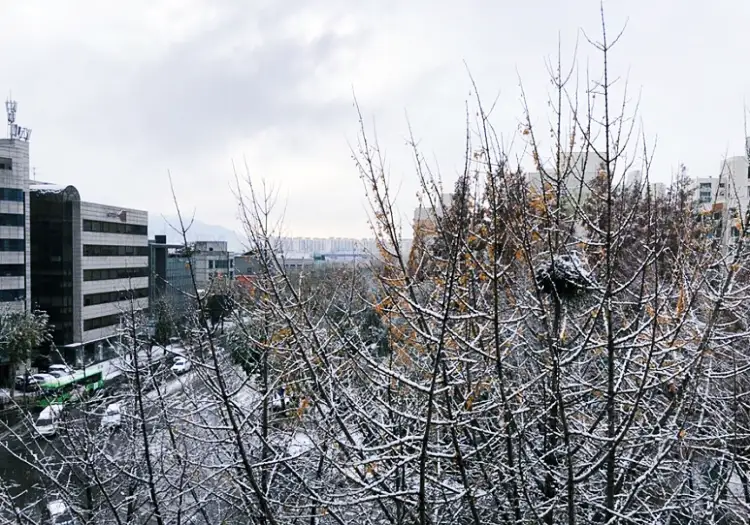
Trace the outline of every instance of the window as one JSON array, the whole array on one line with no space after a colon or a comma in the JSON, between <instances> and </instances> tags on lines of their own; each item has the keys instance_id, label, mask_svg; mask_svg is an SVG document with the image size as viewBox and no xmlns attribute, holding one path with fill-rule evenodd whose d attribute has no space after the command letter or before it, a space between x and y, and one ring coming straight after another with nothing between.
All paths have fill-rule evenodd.
<instances>
[{"instance_id":1,"label":"window","mask_svg":"<svg viewBox=\"0 0 750 525\"><path fill-rule=\"evenodd\" d=\"M719 183L719 187L720 189L724 189L725 187L725 183Z\"/></svg>"},{"instance_id":2,"label":"window","mask_svg":"<svg viewBox=\"0 0 750 525\"><path fill-rule=\"evenodd\" d=\"M228 260L226 259L215 260L215 268L220 269L224 269L228 268Z\"/></svg>"},{"instance_id":3,"label":"window","mask_svg":"<svg viewBox=\"0 0 750 525\"><path fill-rule=\"evenodd\" d=\"M83 277L84 281L97 281L102 280L125 279L143 277L148 277L150 272L149 267L141 267L137 268L115 268L105 269L83 270Z\"/></svg>"},{"instance_id":4,"label":"window","mask_svg":"<svg viewBox=\"0 0 750 525\"><path fill-rule=\"evenodd\" d=\"M21 252L25 251L25 239L0 239L0 251L7 252Z\"/></svg>"},{"instance_id":5,"label":"window","mask_svg":"<svg viewBox=\"0 0 750 525\"><path fill-rule=\"evenodd\" d=\"M25 216L22 214L0 213L0 226L14 226L21 227L25 226Z\"/></svg>"},{"instance_id":6,"label":"window","mask_svg":"<svg viewBox=\"0 0 750 525\"><path fill-rule=\"evenodd\" d=\"M105 316L89 319L84 320L84 331L93 330L99 328L107 327L119 324L120 320L120 313L116 314Z\"/></svg>"},{"instance_id":7,"label":"window","mask_svg":"<svg viewBox=\"0 0 750 525\"><path fill-rule=\"evenodd\" d=\"M0 264L0 277L6 276L25 276L25 265L21 264Z\"/></svg>"},{"instance_id":8,"label":"window","mask_svg":"<svg viewBox=\"0 0 750 525\"><path fill-rule=\"evenodd\" d=\"M24 202L24 193L22 189L8 188L0 188L0 200L7 201L20 202Z\"/></svg>"},{"instance_id":9,"label":"window","mask_svg":"<svg viewBox=\"0 0 750 525\"><path fill-rule=\"evenodd\" d=\"M9 290L0 290L0 301L5 302L17 301L24 300L26 294L24 289L13 289Z\"/></svg>"},{"instance_id":10,"label":"window","mask_svg":"<svg viewBox=\"0 0 750 525\"><path fill-rule=\"evenodd\" d=\"M209 269L213 269L214 267L214 262L213 260L209 260L208 263L208 267Z\"/></svg>"},{"instance_id":11,"label":"window","mask_svg":"<svg viewBox=\"0 0 750 525\"><path fill-rule=\"evenodd\" d=\"M133 290L125 290L88 294L84 295L84 306L91 306L101 304L111 303L133 299L138 299L148 297L149 293L149 289L147 287Z\"/></svg>"},{"instance_id":12,"label":"window","mask_svg":"<svg viewBox=\"0 0 750 525\"><path fill-rule=\"evenodd\" d=\"M87 257L108 256L149 256L149 246L125 246L103 245L83 245L83 256Z\"/></svg>"},{"instance_id":13,"label":"window","mask_svg":"<svg viewBox=\"0 0 750 525\"><path fill-rule=\"evenodd\" d=\"M12 170L12 158L10 158L0 157L0 170Z\"/></svg>"},{"instance_id":14,"label":"window","mask_svg":"<svg viewBox=\"0 0 750 525\"><path fill-rule=\"evenodd\" d=\"M99 221L83 219L83 231L92 232L98 232L122 234L140 235L147 236L147 226L143 225L128 224L119 222Z\"/></svg>"}]
</instances>

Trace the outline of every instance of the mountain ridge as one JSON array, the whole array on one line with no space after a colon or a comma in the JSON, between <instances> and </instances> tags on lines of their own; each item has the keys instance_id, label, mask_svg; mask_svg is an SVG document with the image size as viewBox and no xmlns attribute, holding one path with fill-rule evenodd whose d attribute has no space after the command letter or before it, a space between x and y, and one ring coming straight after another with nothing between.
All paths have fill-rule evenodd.
<instances>
[{"instance_id":1,"label":"mountain ridge","mask_svg":"<svg viewBox=\"0 0 750 525\"><path fill-rule=\"evenodd\" d=\"M226 241L230 252L235 252L240 253L245 251L242 242L242 238L239 233L223 226L210 224L195 219L191 223L186 235L189 242L202 241ZM183 240L181 232L179 232L179 220L176 215L172 215L149 213L148 225L149 237L152 238L156 235L166 235L168 244L182 244Z\"/></svg>"}]
</instances>

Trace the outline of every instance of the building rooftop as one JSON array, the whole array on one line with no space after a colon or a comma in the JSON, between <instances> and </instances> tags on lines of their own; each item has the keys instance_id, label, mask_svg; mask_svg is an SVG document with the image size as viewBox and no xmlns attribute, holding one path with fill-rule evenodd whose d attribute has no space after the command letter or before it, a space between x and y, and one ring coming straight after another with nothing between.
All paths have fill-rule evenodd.
<instances>
[{"instance_id":1,"label":"building rooftop","mask_svg":"<svg viewBox=\"0 0 750 525\"><path fill-rule=\"evenodd\" d=\"M29 186L30 191L33 191L41 193L60 193L64 191L67 186L60 185L48 183L36 183Z\"/></svg>"}]
</instances>

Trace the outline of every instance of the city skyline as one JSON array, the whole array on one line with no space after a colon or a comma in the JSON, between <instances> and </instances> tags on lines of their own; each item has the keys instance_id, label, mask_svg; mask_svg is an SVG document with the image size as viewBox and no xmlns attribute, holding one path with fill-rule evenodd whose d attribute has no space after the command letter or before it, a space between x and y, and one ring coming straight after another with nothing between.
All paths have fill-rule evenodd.
<instances>
[{"instance_id":1,"label":"city skyline","mask_svg":"<svg viewBox=\"0 0 750 525\"><path fill-rule=\"evenodd\" d=\"M8 4L0 25L8 39L25 45L0 52L4 64L6 88L18 102L18 124L34 129L31 142L32 176L39 180L66 180L97 200L148 210L151 215L174 212L168 170L181 206L206 222L238 230L232 162L242 175L246 161L252 176L267 178L278 193L278 211L291 235L366 237L368 232L362 187L349 151L356 144L358 120L352 101L355 93L370 131L375 125L399 191L397 202L405 224L417 203L410 150L404 144L410 122L427 159L440 167L447 186L463 164L465 101L474 99L467 66L488 104L498 98L492 121L504 142L511 145L521 117L520 78L537 124L546 123L547 60L553 59L560 43L564 62L568 62L577 42L599 31L599 0L588 0L574 4L512 5L478 1L467 6L426 2L352 5L339 0L316 3L314 8L298 2L287 4L195 1L155 6L145 2L110 7L84 0L58 5ZM741 67L750 45L740 38L750 5L723 0L722 9L702 10L697 2L656 4L638 1L622 5L605 1L608 23L615 34L627 23L625 34L612 54L612 77L628 77L633 105L640 101L640 118L650 144L658 140L651 178L666 183L682 161L693 178L715 176L720 158L743 153L743 106L750 84L750 74ZM585 79L588 51L579 51L579 79ZM696 70L703 73L685 82L685 72ZM511 21L498 33L497 20ZM512 52L501 52L511 42Z\"/></svg>"}]
</instances>

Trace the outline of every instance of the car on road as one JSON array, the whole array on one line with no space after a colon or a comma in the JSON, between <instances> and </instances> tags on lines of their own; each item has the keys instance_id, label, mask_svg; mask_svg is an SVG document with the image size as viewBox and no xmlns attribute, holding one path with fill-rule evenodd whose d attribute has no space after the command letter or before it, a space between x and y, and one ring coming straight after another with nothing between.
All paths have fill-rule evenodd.
<instances>
[{"instance_id":1,"label":"car on road","mask_svg":"<svg viewBox=\"0 0 750 525\"><path fill-rule=\"evenodd\" d=\"M72 525L76 524L76 520L67 504L61 499L52 499L46 504L45 523L49 523L51 525Z\"/></svg>"},{"instance_id":2,"label":"car on road","mask_svg":"<svg viewBox=\"0 0 750 525\"><path fill-rule=\"evenodd\" d=\"M15 377L15 389L20 391L27 392L36 391L40 389L40 384L29 375L28 379L22 375L20 375Z\"/></svg>"},{"instance_id":3,"label":"car on road","mask_svg":"<svg viewBox=\"0 0 750 525\"><path fill-rule=\"evenodd\" d=\"M58 378L53 375L46 373L37 373L39 374L34 374L29 377L33 379L39 384L44 383L50 381L54 381Z\"/></svg>"},{"instance_id":4,"label":"car on road","mask_svg":"<svg viewBox=\"0 0 750 525\"><path fill-rule=\"evenodd\" d=\"M102 429L108 429L117 428L121 426L121 420L122 416L120 403L112 403L106 407L104 414L101 421L101 425L100 425Z\"/></svg>"},{"instance_id":5,"label":"car on road","mask_svg":"<svg viewBox=\"0 0 750 525\"><path fill-rule=\"evenodd\" d=\"M63 404L52 404L43 409L34 425L36 432L40 435L45 438L54 436L57 432L58 422L62 415L63 408Z\"/></svg>"},{"instance_id":6,"label":"car on road","mask_svg":"<svg viewBox=\"0 0 750 525\"><path fill-rule=\"evenodd\" d=\"M62 364L53 364L48 367L48 372L51 374L60 373L64 375L69 375L73 374L73 369L66 365Z\"/></svg>"},{"instance_id":7,"label":"car on road","mask_svg":"<svg viewBox=\"0 0 750 525\"><path fill-rule=\"evenodd\" d=\"M184 357L176 357L172 366L171 369L172 372L179 375L185 373L191 369L191 362Z\"/></svg>"}]
</instances>

